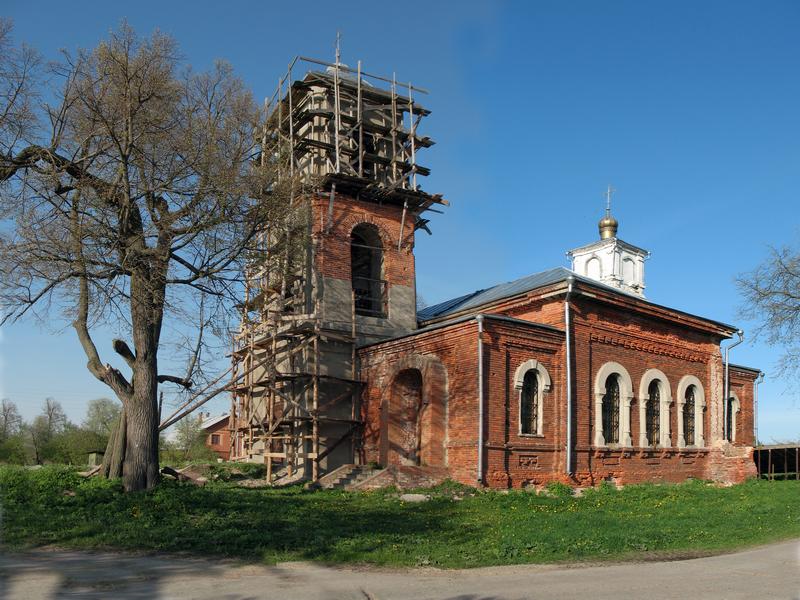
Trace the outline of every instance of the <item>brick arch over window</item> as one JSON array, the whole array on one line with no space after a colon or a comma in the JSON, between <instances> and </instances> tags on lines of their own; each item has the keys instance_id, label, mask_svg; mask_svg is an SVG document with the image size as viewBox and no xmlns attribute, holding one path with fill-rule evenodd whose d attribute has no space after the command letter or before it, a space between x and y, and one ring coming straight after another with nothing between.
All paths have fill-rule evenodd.
<instances>
[{"instance_id":1,"label":"brick arch over window","mask_svg":"<svg viewBox=\"0 0 800 600\"><path fill-rule=\"evenodd\" d=\"M415 425L418 429L419 449L418 454L419 464L430 466L447 466L448 410L448 376L447 369L437 355L410 354L393 364L384 381L388 383L381 392L380 447L380 460L382 465L388 465L390 443L389 428L391 422L399 416L395 414L397 406L393 406L394 385L398 377L409 371L419 371L422 381L422 397Z\"/></svg>"},{"instance_id":2,"label":"brick arch over window","mask_svg":"<svg viewBox=\"0 0 800 600\"><path fill-rule=\"evenodd\" d=\"M671 446L670 420L670 409L672 402L671 387L667 376L658 369L651 368L646 371L642 377L639 388L639 446L644 447L656 445L647 438L646 423L646 403L649 398L650 386L654 381L658 381L659 391L659 417L658 421L659 431L657 445L665 447Z\"/></svg>"},{"instance_id":3,"label":"brick arch over window","mask_svg":"<svg viewBox=\"0 0 800 600\"><path fill-rule=\"evenodd\" d=\"M678 447L687 447L685 435L683 414L685 409L686 397L686 393L690 387L694 386L694 399L695 403L694 412L694 431L695 439L694 444L690 447L703 447L705 444L703 432L704 430L704 412L706 405L704 388L700 379L692 375L685 375L680 380L676 389L676 397L678 408Z\"/></svg>"},{"instance_id":4,"label":"brick arch over window","mask_svg":"<svg viewBox=\"0 0 800 600\"><path fill-rule=\"evenodd\" d=\"M630 433L630 405L633 398L633 389L631 377L625 367L616 362L610 361L601 366L595 375L594 384L595 407L594 430L594 446L607 446L603 437L602 414L602 407L603 399L606 393L606 382L611 375L616 375L618 379L620 396L619 417L619 434L620 446L630 447L632 445Z\"/></svg>"},{"instance_id":5,"label":"brick arch over window","mask_svg":"<svg viewBox=\"0 0 800 600\"><path fill-rule=\"evenodd\" d=\"M514 387L518 392L519 432L522 435L540 435L544 432L543 425L543 394L550 391L551 387L551 378L545 366L533 358L524 362L516 369L514 377ZM523 403L527 401L535 405L535 414L536 416L535 431L525 431L523 424ZM523 397L525 392L525 382L526 374L531 372L535 373L536 381L536 390L534 398L527 398Z\"/></svg>"},{"instance_id":6,"label":"brick arch over window","mask_svg":"<svg viewBox=\"0 0 800 600\"><path fill-rule=\"evenodd\" d=\"M352 236L353 230L360 226L368 226L375 229L385 249L397 244L396 240L383 226L378 220L367 214L349 216L343 221L341 225L340 231L346 232L348 236Z\"/></svg>"}]
</instances>

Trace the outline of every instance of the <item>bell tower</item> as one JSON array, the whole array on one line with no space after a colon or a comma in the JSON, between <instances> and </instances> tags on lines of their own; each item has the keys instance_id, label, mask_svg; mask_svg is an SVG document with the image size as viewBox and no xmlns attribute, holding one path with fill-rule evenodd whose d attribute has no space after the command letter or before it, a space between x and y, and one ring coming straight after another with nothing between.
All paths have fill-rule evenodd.
<instances>
[{"instance_id":1,"label":"bell tower","mask_svg":"<svg viewBox=\"0 0 800 600\"><path fill-rule=\"evenodd\" d=\"M644 297L644 264L650 253L645 250L623 241L617 237L619 222L611 215L611 197L614 190L609 184L606 194L606 210L598 225L600 240L567 252L572 261L572 270L576 273L631 294Z\"/></svg>"},{"instance_id":2,"label":"bell tower","mask_svg":"<svg viewBox=\"0 0 800 600\"><path fill-rule=\"evenodd\" d=\"M264 461L269 475L301 476L314 481L324 472L359 459L361 427L359 402L360 386L355 347L409 332L417 327L413 244L418 229L430 233L425 213L448 201L422 190L417 179L430 173L417 160L418 153L435 143L418 131L422 120L431 113L416 100L425 89L363 71L360 60L354 68L340 62L338 48L335 63L299 57L293 60L267 105L267 119L262 141L262 163L276 166L277 176L269 191L284 202L278 218L266 224L245 276L242 326L234 350L235 391L232 406L235 424L233 454L239 460Z\"/></svg>"}]
</instances>

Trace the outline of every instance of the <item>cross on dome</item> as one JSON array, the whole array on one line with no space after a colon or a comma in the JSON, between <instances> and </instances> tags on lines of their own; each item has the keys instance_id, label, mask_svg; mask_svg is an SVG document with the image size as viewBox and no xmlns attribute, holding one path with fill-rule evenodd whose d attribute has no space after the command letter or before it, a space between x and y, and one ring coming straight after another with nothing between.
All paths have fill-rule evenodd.
<instances>
[{"instance_id":1,"label":"cross on dome","mask_svg":"<svg viewBox=\"0 0 800 600\"><path fill-rule=\"evenodd\" d=\"M612 195L616 190L609 183L607 190L604 194L606 198L606 214L598 223L600 238L603 239L615 238L617 236L618 226L618 222L611 214L611 201Z\"/></svg>"}]
</instances>

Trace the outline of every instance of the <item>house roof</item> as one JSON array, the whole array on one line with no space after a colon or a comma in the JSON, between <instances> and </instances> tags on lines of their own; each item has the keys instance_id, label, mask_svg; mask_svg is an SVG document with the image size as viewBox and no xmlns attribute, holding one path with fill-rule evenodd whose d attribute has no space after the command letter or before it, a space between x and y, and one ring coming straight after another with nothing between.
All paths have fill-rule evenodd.
<instances>
[{"instance_id":1,"label":"house roof","mask_svg":"<svg viewBox=\"0 0 800 600\"><path fill-rule=\"evenodd\" d=\"M550 285L566 281L568 277L573 277L576 281L626 297L634 299L639 302L685 315L711 323L733 332L737 328L731 325L653 303L638 296L578 274L564 267L559 267L536 273L508 282L460 296L417 311L418 322L424 323L461 314L468 310L477 312L479 308Z\"/></svg>"},{"instance_id":2,"label":"house roof","mask_svg":"<svg viewBox=\"0 0 800 600\"><path fill-rule=\"evenodd\" d=\"M229 415L228 416L228 412L223 414L219 415L205 419L201 424L201 429L206 429L211 427L227 419Z\"/></svg>"}]
</instances>

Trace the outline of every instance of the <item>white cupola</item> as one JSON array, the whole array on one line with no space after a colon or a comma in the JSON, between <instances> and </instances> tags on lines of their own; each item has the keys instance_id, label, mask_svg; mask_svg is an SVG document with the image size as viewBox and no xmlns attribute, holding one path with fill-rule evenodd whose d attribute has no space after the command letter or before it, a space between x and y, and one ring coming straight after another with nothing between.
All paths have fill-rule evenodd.
<instances>
[{"instance_id":1,"label":"white cupola","mask_svg":"<svg viewBox=\"0 0 800 600\"><path fill-rule=\"evenodd\" d=\"M572 269L576 274L590 278L604 284L644 298L644 264L650 253L617 238L618 222L611 214L610 204L612 189L610 185L606 194L607 200L606 213L599 223L600 240L567 252L572 262Z\"/></svg>"}]
</instances>

